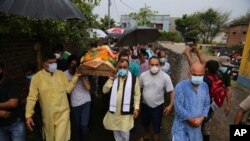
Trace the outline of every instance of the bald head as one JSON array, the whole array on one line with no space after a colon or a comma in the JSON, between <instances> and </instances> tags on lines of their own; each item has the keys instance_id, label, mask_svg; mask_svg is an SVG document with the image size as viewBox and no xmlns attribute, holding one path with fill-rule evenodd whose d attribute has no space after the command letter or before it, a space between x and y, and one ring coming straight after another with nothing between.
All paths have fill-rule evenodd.
<instances>
[{"instance_id":1,"label":"bald head","mask_svg":"<svg viewBox=\"0 0 250 141\"><path fill-rule=\"evenodd\" d=\"M190 74L192 75L199 76L204 75L204 66L201 64L197 62L193 64L192 65L190 70Z\"/></svg>"}]
</instances>

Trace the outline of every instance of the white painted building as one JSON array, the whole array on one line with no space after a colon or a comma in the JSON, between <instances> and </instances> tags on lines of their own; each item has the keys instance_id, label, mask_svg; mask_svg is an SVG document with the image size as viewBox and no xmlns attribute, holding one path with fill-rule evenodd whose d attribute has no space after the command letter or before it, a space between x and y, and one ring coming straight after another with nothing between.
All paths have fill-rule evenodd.
<instances>
[{"instance_id":1,"label":"white painted building","mask_svg":"<svg viewBox=\"0 0 250 141\"><path fill-rule=\"evenodd\" d=\"M173 28L169 27L173 24L170 24L171 20L170 15L155 15L150 18L150 19L153 24L153 28L154 27L160 30L160 31L164 31L169 32L171 28L172 30ZM128 16L130 15L121 15L121 19L120 23L121 27L125 29L129 29L137 27L137 22L130 17ZM175 26L175 25L176 24L172 25Z\"/></svg>"}]
</instances>

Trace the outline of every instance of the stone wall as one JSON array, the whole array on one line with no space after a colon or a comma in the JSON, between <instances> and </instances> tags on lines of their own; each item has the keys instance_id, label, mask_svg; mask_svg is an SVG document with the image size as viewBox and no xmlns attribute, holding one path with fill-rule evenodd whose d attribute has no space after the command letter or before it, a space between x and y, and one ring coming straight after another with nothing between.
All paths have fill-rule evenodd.
<instances>
[{"instance_id":1,"label":"stone wall","mask_svg":"<svg viewBox=\"0 0 250 141\"><path fill-rule=\"evenodd\" d=\"M25 70L27 65L31 63L37 65L36 51L35 50L34 46L36 42L37 41L28 38L24 38L16 37L9 38L1 37L0 40L0 62L4 62L6 68L8 73L8 76L17 79L20 84L21 88L24 84L25 76ZM82 53L80 48L73 47L69 44L65 44L65 49L73 54L75 54L80 57ZM52 51L52 46L47 46L49 45L42 44L41 49L42 53L49 52L47 51Z\"/></svg>"},{"instance_id":2,"label":"stone wall","mask_svg":"<svg viewBox=\"0 0 250 141\"><path fill-rule=\"evenodd\" d=\"M181 80L188 78L189 68L189 66L186 57L183 53L185 46L186 48L185 44L180 44L165 42L158 42L158 47L162 48L161 49L166 51L168 56L168 60L170 64L171 68L170 69L170 76L174 85L175 85Z\"/></svg>"},{"instance_id":3,"label":"stone wall","mask_svg":"<svg viewBox=\"0 0 250 141\"><path fill-rule=\"evenodd\" d=\"M11 38L11 40L7 38L1 38L0 41L0 62L4 62L8 77L16 79L21 88L22 92L24 91L25 77L25 71L27 64L31 63L36 64L36 52L34 49L34 41L24 38Z\"/></svg>"}]
</instances>

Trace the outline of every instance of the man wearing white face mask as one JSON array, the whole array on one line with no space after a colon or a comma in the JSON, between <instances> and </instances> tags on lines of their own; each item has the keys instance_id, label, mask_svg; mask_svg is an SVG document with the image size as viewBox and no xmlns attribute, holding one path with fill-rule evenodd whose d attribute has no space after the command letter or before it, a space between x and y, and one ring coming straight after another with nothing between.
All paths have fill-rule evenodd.
<instances>
[{"instance_id":1,"label":"man wearing white face mask","mask_svg":"<svg viewBox=\"0 0 250 141\"><path fill-rule=\"evenodd\" d=\"M60 70L64 71L67 70L67 60L63 58L63 55L65 51L64 52L64 48L63 44L56 44L53 49L54 54L56 57L57 63L56 61L57 65L57 69Z\"/></svg>"},{"instance_id":2,"label":"man wearing white face mask","mask_svg":"<svg viewBox=\"0 0 250 141\"><path fill-rule=\"evenodd\" d=\"M142 91L142 100L141 113L142 125L144 126L145 130L145 134L143 138L140 140L148 140L150 137L150 123L152 122L153 131L154 135L154 137L153 135L154 141L160 141L160 130L163 112L166 116L167 115L169 114L173 107L173 99L174 95L173 90L173 85L169 75L160 70L160 59L154 56L149 59L149 66L150 70L148 70L142 73L139 79ZM163 106L165 101L164 100L164 94L165 92L170 93L170 101L169 105L165 108Z\"/></svg>"},{"instance_id":3,"label":"man wearing white face mask","mask_svg":"<svg viewBox=\"0 0 250 141\"><path fill-rule=\"evenodd\" d=\"M28 97L27 96L26 112L25 114L27 127L32 131L36 123L34 123L32 117L34 113L34 107L38 99L41 109L43 124L43 130L44 140L51 141L68 141L70 138L70 124L69 115L70 111L67 96L66 94L71 92L75 85L78 79L79 74L76 73L70 82L68 80L62 71L57 70L56 58L54 54L48 54L43 57L43 69L37 73L33 76L30 85L30 89Z\"/></svg>"},{"instance_id":4,"label":"man wearing white face mask","mask_svg":"<svg viewBox=\"0 0 250 141\"><path fill-rule=\"evenodd\" d=\"M175 117L172 129L172 141L202 141L203 139L201 131L201 125L204 119L207 117L210 106L210 102L209 89L207 85L203 80L204 72L204 67L199 63L194 63L191 67L190 74L190 78L186 80L183 80L176 85L175 90L175 94L174 98L175 102L174 104L175 112Z\"/></svg>"},{"instance_id":5,"label":"man wearing white face mask","mask_svg":"<svg viewBox=\"0 0 250 141\"><path fill-rule=\"evenodd\" d=\"M160 59L161 65L161 70L164 71L164 72L169 74L170 70L170 65L167 60L166 53L165 51L160 51L158 55Z\"/></svg>"}]
</instances>

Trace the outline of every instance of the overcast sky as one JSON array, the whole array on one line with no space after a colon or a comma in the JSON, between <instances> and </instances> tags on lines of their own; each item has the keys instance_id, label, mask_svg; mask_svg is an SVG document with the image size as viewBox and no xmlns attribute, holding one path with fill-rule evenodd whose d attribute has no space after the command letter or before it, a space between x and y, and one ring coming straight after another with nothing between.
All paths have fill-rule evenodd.
<instances>
[{"instance_id":1,"label":"overcast sky","mask_svg":"<svg viewBox=\"0 0 250 141\"><path fill-rule=\"evenodd\" d=\"M151 11L152 10L160 12L158 14L168 15L168 14L172 17L182 17L183 14L191 14L198 11L204 11L208 9L208 8L212 8L217 9L223 12L231 12L230 20L231 19L243 15L249 10L250 10L250 0L111 0L111 18L115 19L116 23L120 21L120 15L128 14L132 12L138 12L138 10L146 5L151 7ZM94 9L94 13L98 14L100 18L105 16L103 15L108 15L108 0L101 0L101 2L99 6L98 6Z\"/></svg>"}]
</instances>

